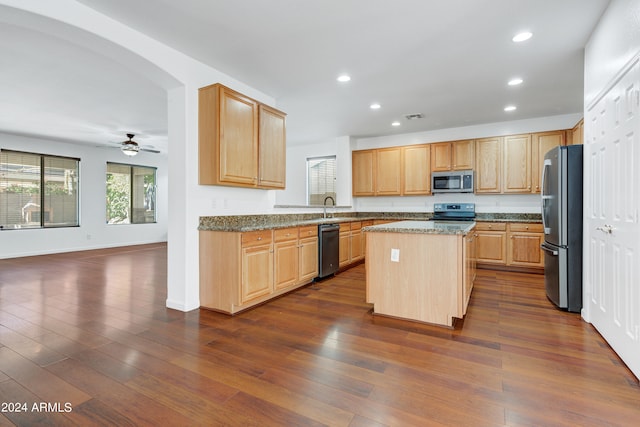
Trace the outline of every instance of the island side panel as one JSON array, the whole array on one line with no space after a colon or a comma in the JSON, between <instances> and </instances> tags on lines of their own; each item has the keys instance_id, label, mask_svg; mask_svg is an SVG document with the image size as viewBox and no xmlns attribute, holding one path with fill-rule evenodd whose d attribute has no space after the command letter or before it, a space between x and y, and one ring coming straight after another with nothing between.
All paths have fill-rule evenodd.
<instances>
[{"instance_id":1,"label":"island side panel","mask_svg":"<svg viewBox=\"0 0 640 427\"><path fill-rule=\"evenodd\" d=\"M241 281L241 233L212 231L199 231L199 261L200 303L201 307L232 314L235 306L239 303L239 288Z\"/></svg>"},{"instance_id":2,"label":"island side panel","mask_svg":"<svg viewBox=\"0 0 640 427\"><path fill-rule=\"evenodd\" d=\"M366 281L367 302L373 303L375 313L425 322L452 326L454 317L461 317L459 310L462 274L461 256L462 252L462 236L456 235L421 233L367 232ZM391 260L392 249L399 249L399 258L397 262Z\"/></svg>"}]
</instances>

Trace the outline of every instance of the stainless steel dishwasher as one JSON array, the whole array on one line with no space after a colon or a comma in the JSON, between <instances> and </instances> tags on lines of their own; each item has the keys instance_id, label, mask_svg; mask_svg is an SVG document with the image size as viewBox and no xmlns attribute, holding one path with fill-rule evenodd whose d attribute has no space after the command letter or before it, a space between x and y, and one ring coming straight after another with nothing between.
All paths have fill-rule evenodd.
<instances>
[{"instance_id":1,"label":"stainless steel dishwasher","mask_svg":"<svg viewBox=\"0 0 640 427\"><path fill-rule=\"evenodd\" d=\"M319 247L318 256L319 273L317 278L321 279L333 274L338 270L339 262L339 224L323 224L318 226Z\"/></svg>"}]
</instances>

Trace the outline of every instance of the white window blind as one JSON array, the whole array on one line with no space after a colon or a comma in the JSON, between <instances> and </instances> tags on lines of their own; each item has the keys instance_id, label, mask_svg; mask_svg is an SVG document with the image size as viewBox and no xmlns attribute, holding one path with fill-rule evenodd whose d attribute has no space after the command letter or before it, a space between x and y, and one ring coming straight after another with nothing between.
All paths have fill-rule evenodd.
<instances>
[{"instance_id":1,"label":"white window blind","mask_svg":"<svg viewBox=\"0 0 640 427\"><path fill-rule=\"evenodd\" d=\"M333 205L336 199L336 156L328 156L324 157L307 158L308 205L322 205L327 197L332 197L334 202L328 202L328 204Z\"/></svg>"}]
</instances>

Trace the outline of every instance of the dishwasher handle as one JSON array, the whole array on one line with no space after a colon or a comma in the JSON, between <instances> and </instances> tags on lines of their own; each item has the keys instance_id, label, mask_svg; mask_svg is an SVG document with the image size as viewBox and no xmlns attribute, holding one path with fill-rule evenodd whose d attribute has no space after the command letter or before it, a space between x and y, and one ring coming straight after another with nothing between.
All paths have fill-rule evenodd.
<instances>
[{"instance_id":1,"label":"dishwasher handle","mask_svg":"<svg viewBox=\"0 0 640 427\"><path fill-rule=\"evenodd\" d=\"M340 224L321 224L323 225L319 225L319 227L318 231L321 232L339 231L340 226L338 225Z\"/></svg>"}]
</instances>

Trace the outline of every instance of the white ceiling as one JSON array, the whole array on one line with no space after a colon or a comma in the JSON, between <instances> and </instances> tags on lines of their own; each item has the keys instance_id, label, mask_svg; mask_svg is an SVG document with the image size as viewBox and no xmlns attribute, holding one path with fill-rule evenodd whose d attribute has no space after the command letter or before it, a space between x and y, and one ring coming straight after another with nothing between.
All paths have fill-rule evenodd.
<instances>
[{"instance_id":1,"label":"white ceiling","mask_svg":"<svg viewBox=\"0 0 640 427\"><path fill-rule=\"evenodd\" d=\"M275 98L277 107L288 113L288 140L292 143L312 142L343 135L372 136L428 130L580 112L583 107L583 49L591 32L610 0L308 0L154 0L78 0L84 4L197 59ZM65 39L13 25L5 20L0 26L0 131L97 144L123 140L126 132L138 133L138 142L166 150L167 121L166 94L162 88L102 54ZM510 37L522 30L532 31L534 38L518 45ZM335 81L340 73L350 73L352 81L343 85ZM521 76L525 82L517 87L507 87L508 79ZM409 122L404 115L422 112L426 118ZM507 114L502 109L508 104L517 105L517 110ZM379 110L368 109L373 101L383 105ZM401 127L390 127L393 120L401 120Z\"/></svg>"}]
</instances>

